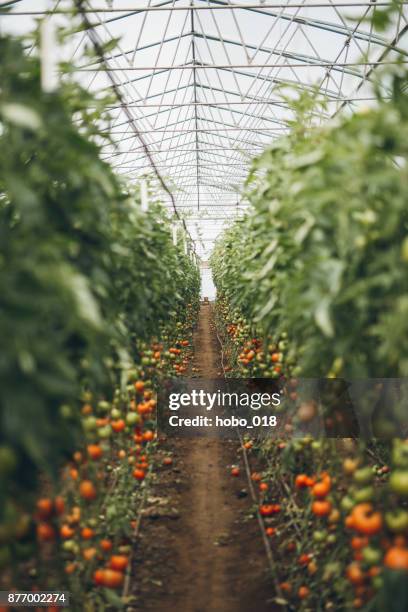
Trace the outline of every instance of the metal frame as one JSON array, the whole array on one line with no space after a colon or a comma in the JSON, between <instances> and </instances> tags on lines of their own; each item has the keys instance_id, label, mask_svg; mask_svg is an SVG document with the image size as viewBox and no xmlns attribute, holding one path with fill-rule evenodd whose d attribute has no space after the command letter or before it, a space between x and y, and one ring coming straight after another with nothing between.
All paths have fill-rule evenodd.
<instances>
[{"instance_id":1,"label":"metal frame","mask_svg":"<svg viewBox=\"0 0 408 612\"><path fill-rule=\"evenodd\" d=\"M104 61L83 59L83 51L88 35L80 26L73 36L75 49L72 54L77 78L92 91L104 93L120 90L122 102L110 104L104 131L110 134L113 142L97 139L103 156L123 177L132 182L143 176L150 176L152 189L160 194L161 184L158 170L173 192L173 198L179 210L197 210L195 217L205 230L213 218L222 221L241 213L246 201L236 204L253 156L262 151L272 139L285 133L293 115L286 88L291 87L327 99L325 110L315 113L313 119L317 124L350 107L375 100L369 88L379 66L397 62L408 63L408 0L399 2L400 14L387 32L380 35L374 31L371 18L375 11L390 5L390 0L283 0L277 1L229 0L135 0L127 6L113 7L105 0L84 0L83 5L88 20L102 42L107 42L119 32L133 32L130 42L105 55ZM21 16L58 15L71 14L56 0L49 0L49 11L33 10L31 0L11 0L0 4L0 18L19 20ZM141 140L141 136L154 163L154 172ZM163 192L163 201L170 204L168 194ZM350 19L349 10L360 17Z\"/></svg>"}]
</instances>

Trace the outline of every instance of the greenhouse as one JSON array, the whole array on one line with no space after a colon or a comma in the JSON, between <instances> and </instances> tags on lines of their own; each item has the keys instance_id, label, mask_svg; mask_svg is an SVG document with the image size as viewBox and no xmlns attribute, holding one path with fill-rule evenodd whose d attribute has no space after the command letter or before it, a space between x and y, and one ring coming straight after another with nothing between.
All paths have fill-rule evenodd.
<instances>
[{"instance_id":1,"label":"greenhouse","mask_svg":"<svg viewBox=\"0 0 408 612\"><path fill-rule=\"evenodd\" d=\"M340 611L407 612L408 603L408 2L397 0L0 0L0 435L0 610L32 610L192 612Z\"/></svg>"}]
</instances>

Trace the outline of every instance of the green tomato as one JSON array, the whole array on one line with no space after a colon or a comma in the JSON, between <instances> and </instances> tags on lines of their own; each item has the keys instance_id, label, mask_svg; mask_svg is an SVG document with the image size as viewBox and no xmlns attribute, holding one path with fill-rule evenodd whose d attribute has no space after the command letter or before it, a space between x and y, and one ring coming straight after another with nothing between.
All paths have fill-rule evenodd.
<instances>
[{"instance_id":1,"label":"green tomato","mask_svg":"<svg viewBox=\"0 0 408 612\"><path fill-rule=\"evenodd\" d=\"M362 551L363 560L367 565L372 566L377 565L381 562L382 556L382 552L378 549L377 549L372 546L365 546Z\"/></svg>"},{"instance_id":2,"label":"green tomato","mask_svg":"<svg viewBox=\"0 0 408 612\"><path fill-rule=\"evenodd\" d=\"M378 591L382 589L384 585L384 581L381 575L376 575L372 580L372 584L375 590Z\"/></svg>"},{"instance_id":3,"label":"green tomato","mask_svg":"<svg viewBox=\"0 0 408 612\"><path fill-rule=\"evenodd\" d=\"M72 418L73 416L73 412L72 407L67 404L64 404L60 406L60 414L63 419L68 420Z\"/></svg>"},{"instance_id":4,"label":"green tomato","mask_svg":"<svg viewBox=\"0 0 408 612\"><path fill-rule=\"evenodd\" d=\"M373 500L375 493L375 488L371 486L367 486L363 488L356 491L353 496L356 503L358 503L369 502Z\"/></svg>"},{"instance_id":5,"label":"green tomato","mask_svg":"<svg viewBox=\"0 0 408 612\"><path fill-rule=\"evenodd\" d=\"M360 485L365 485L371 483L373 479L373 472L371 468L372 467L367 466L356 470L353 475L353 481Z\"/></svg>"},{"instance_id":6,"label":"green tomato","mask_svg":"<svg viewBox=\"0 0 408 612\"><path fill-rule=\"evenodd\" d=\"M76 552L78 546L74 540L72 539L68 539L63 542L62 545L63 550L67 552Z\"/></svg>"},{"instance_id":7,"label":"green tomato","mask_svg":"<svg viewBox=\"0 0 408 612\"><path fill-rule=\"evenodd\" d=\"M326 564L324 568L323 577L323 581L327 582L331 580L341 572L342 567L340 563L341 562L334 561Z\"/></svg>"},{"instance_id":8,"label":"green tomato","mask_svg":"<svg viewBox=\"0 0 408 612\"><path fill-rule=\"evenodd\" d=\"M138 370L134 368L130 370L129 370L127 374L128 380L130 382L136 382L136 379L137 381L139 377L138 374Z\"/></svg>"},{"instance_id":9,"label":"green tomato","mask_svg":"<svg viewBox=\"0 0 408 612\"><path fill-rule=\"evenodd\" d=\"M392 461L395 466L399 468L408 468L408 443L400 440L395 440L394 442L392 454Z\"/></svg>"},{"instance_id":10,"label":"green tomato","mask_svg":"<svg viewBox=\"0 0 408 612\"><path fill-rule=\"evenodd\" d=\"M131 426L135 425L141 421L140 417L137 413L133 412L129 412L126 416L125 420L127 425Z\"/></svg>"},{"instance_id":11,"label":"green tomato","mask_svg":"<svg viewBox=\"0 0 408 612\"><path fill-rule=\"evenodd\" d=\"M313 532L313 539L316 543L320 543L326 541L327 539L327 531L323 530L317 530Z\"/></svg>"},{"instance_id":12,"label":"green tomato","mask_svg":"<svg viewBox=\"0 0 408 612\"><path fill-rule=\"evenodd\" d=\"M82 424L83 428L86 432L88 432L96 430L97 426L97 419L93 416L88 416L82 420Z\"/></svg>"},{"instance_id":13,"label":"green tomato","mask_svg":"<svg viewBox=\"0 0 408 612\"><path fill-rule=\"evenodd\" d=\"M401 248L401 258L403 262L408 263L408 237L406 237L403 242Z\"/></svg>"},{"instance_id":14,"label":"green tomato","mask_svg":"<svg viewBox=\"0 0 408 612\"><path fill-rule=\"evenodd\" d=\"M403 533L408 531L408 511L403 509L397 509L385 513L385 522L388 529L394 533Z\"/></svg>"},{"instance_id":15,"label":"green tomato","mask_svg":"<svg viewBox=\"0 0 408 612\"><path fill-rule=\"evenodd\" d=\"M0 448L0 476L4 477L8 476L14 472L17 467L18 461L17 456L14 450L10 446L2 445Z\"/></svg>"},{"instance_id":16,"label":"green tomato","mask_svg":"<svg viewBox=\"0 0 408 612\"><path fill-rule=\"evenodd\" d=\"M81 400L85 403L91 403L93 398L93 396L92 392L88 391L84 391L81 395Z\"/></svg>"},{"instance_id":17,"label":"green tomato","mask_svg":"<svg viewBox=\"0 0 408 612\"><path fill-rule=\"evenodd\" d=\"M102 439L106 439L110 437L112 432L110 425L106 425L98 429L98 436Z\"/></svg>"},{"instance_id":18,"label":"green tomato","mask_svg":"<svg viewBox=\"0 0 408 612\"><path fill-rule=\"evenodd\" d=\"M117 419L121 418L122 414L120 410L117 408L113 408L110 413L112 418L112 419L117 420Z\"/></svg>"},{"instance_id":19,"label":"green tomato","mask_svg":"<svg viewBox=\"0 0 408 612\"><path fill-rule=\"evenodd\" d=\"M402 497L408 497L408 471L402 470L395 470L391 475L389 481L389 485L392 491Z\"/></svg>"},{"instance_id":20,"label":"green tomato","mask_svg":"<svg viewBox=\"0 0 408 612\"><path fill-rule=\"evenodd\" d=\"M350 496L347 496L343 497L340 503L341 509L345 512L350 512L353 508L355 505L355 501Z\"/></svg>"},{"instance_id":21,"label":"green tomato","mask_svg":"<svg viewBox=\"0 0 408 612\"><path fill-rule=\"evenodd\" d=\"M97 409L98 413L103 414L107 413L111 407L109 402L108 402L104 400L100 400L97 405Z\"/></svg>"}]
</instances>

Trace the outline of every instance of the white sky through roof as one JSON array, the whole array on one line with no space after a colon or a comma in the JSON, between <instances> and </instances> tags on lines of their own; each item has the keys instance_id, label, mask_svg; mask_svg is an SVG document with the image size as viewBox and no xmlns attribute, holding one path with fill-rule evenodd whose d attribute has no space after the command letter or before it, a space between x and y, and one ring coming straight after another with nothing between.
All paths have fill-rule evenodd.
<instances>
[{"instance_id":1,"label":"white sky through roof","mask_svg":"<svg viewBox=\"0 0 408 612\"><path fill-rule=\"evenodd\" d=\"M192 216L187 222L194 238L200 232L202 238L196 249L205 259L223 225L240 212L242 186L253 156L262 151L271 140L285 133L292 112L283 98L282 85L287 84L309 89L315 85L328 96L328 112L318 120L327 120L340 110L372 103L372 79L378 62L391 62L407 52L408 6L403 2L400 14L385 34L374 31L369 19L380 3L348 0L277 1L241 0L238 5L224 0L205 0L160 2L149 0L90 0L83 4L93 11L87 14L101 41L106 42L113 38L120 39L118 47L107 55L107 62L161 174L173 191L179 212L188 211ZM116 145L104 145L103 156L120 173L132 181L152 172L148 161L123 109L119 106L111 111L114 119L111 131ZM0 16L1 31L23 34L32 31L41 15L25 15L21 13L56 9L56 20L65 24L68 16L57 12L73 6L68 0L21 0L0 5L12 4L12 16ZM84 86L95 92L111 86L106 73L84 56L84 45L89 45L88 34L81 32L72 35L69 45L62 51L64 60L72 59L78 69L77 77ZM153 189L158 182L152 178Z\"/></svg>"}]
</instances>

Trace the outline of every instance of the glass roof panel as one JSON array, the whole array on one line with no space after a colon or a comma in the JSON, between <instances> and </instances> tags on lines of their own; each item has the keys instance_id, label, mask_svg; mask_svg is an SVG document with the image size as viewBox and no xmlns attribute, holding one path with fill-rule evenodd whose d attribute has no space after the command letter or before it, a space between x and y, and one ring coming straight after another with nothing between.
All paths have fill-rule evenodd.
<instances>
[{"instance_id":1,"label":"glass roof panel","mask_svg":"<svg viewBox=\"0 0 408 612\"><path fill-rule=\"evenodd\" d=\"M116 144L103 146L102 153L121 175L133 182L146 175L151 176L151 189L159 188L159 183L130 122L129 115L147 146L158 170L173 193L177 208L191 216L192 233L200 228L206 235L200 246L205 256L225 221L242 211L241 190L252 158L274 139L285 133L292 112L284 96L283 86L294 86L311 91L315 88L328 96L327 112L316 117L316 121L328 120L339 111L345 112L362 104L374 104L371 83L379 66L402 56L407 61L408 45L408 2L401 2L399 12L386 32L377 32L371 23L374 12L383 9L389 1L307 0L169 0L87 0L82 3L99 41L105 43L116 37L119 45L106 55L104 66L99 62L90 63L83 51L90 45L88 32L76 31L58 52L61 59L74 61L77 77L83 86L96 93L112 89L112 77L118 86L127 107L126 112L119 103L112 105L113 122L109 128ZM72 0L12 0L0 3L0 10L10 6L12 14L0 16L1 30L21 35L33 31L45 11L53 12L52 19L66 25L69 20L80 26L80 18L71 16ZM170 205L170 198L164 193L163 200Z\"/></svg>"}]
</instances>

